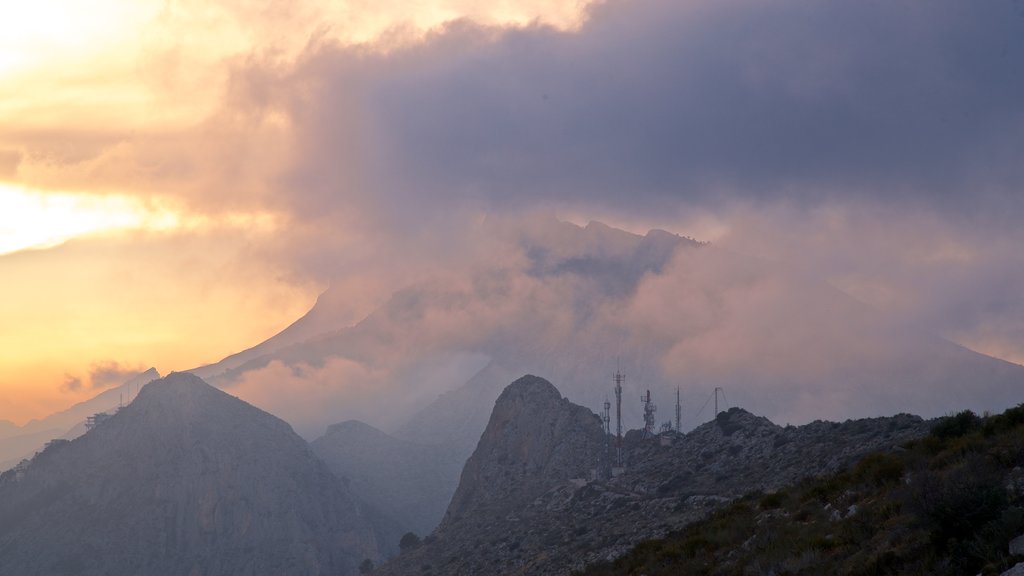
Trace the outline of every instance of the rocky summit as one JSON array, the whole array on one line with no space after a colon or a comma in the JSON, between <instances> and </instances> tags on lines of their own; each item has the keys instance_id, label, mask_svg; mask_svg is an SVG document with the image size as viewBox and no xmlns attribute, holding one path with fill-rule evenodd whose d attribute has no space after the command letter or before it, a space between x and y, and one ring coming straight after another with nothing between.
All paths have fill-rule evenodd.
<instances>
[{"instance_id":1,"label":"rocky summit","mask_svg":"<svg viewBox=\"0 0 1024 576\"><path fill-rule=\"evenodd\" d=\"M735 407L686 434L670 432L652 436L633 431L623 439L623 467L611 468L615 439L605 436L598 416L565 400L551 384L537 377L526 377L510 385L499 397L486 430L464 472L443 524L417 548L407 550L382 568L385 575L437 574L454 575L564 575L598 561L621 556L641 541L671 533L707 516L732 499L754 491L770 491L802 479L840 469L868 452L895 449L901 444L926 434L930 425L918 417L906 415L833 423L820 421L797 427L782 427Z\"/></svg>"},{"instance_id":2,"label":"rocky summit","mask_svg":"<svg viewBox=\"0 0 1024 576\"><path fill-rule=\"evenodd\" d=\"M191 374L177 373L145 385L136 400L76 440L53 442L30 462L0 476L0 574L95 575L342 575L355 573L363 559L381 560L376 533L348 491L285 422L210 386Z\"/></svg>"},{"instance_id":3,"label":"rocky summit","mask_svg":"<svg viewBox=\"0 0 1024 576\"><path fill-rule=\"evenodd\" d=\"M458 524L461 519L525 505L553 485L574 478L586 478L594 474L601 462L605 442L600 419L590 411L563 398L552 384L539 377L524 376L507 387L497 399L489 421L476 449L465 464L458 486L446 513L442 528Z\"/></svg>"}]
</instances>

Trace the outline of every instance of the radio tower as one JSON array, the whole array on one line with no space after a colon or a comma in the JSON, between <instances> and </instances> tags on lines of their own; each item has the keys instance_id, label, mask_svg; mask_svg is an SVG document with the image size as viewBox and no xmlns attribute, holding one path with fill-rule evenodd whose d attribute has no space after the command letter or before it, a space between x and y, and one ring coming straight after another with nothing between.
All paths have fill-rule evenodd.
<instances>
[{"instance_id":1,"label":"radio tower","mask_svg":"<svg viewBox=\"0 0 1024 576\"><path fill-rule=\"evenodd\" d=\"M681 413L680 390L677 385L677 400L675 408L675 428L677 432L681 432Z\"/></svg>"},{"instance_id":2,"label":"radio tower","mask_svg":"<svg viewBox=\"0 0 1024 576\"><path fill-rule=\"evenodd\" d=\"M604 426L605 437L605 463L610 462L610 407L611 405L606 396L601 414L601 418Z\"/></svg>"},{"instance_id":3,"label":"radio tower","mask_svg":"<svg viewBox=\"0 0 1024 576\"><path fill-rule=\"evenodd\" d=\"M644 405L644 420L645 426L643 436L644 438L648 438L654 435L655 418L654 414L656 410L656 406L651 401L650 390L646 390L646 395L641 397L641 399Z\"/></svg>"},{"instance_id":4,"label":"radio tower","mask_svg":"<svg viewBox=\"0 0 1024 576\"><path fill-rule=\"evenodd\" d=\"M616 398L616 466L622 467L622 457L621 453L622 439L621 405L622 395L622 385L625 380L625 376L618 368L613 377L615 384L614 390Z\"/></svg>"}]
</instances>

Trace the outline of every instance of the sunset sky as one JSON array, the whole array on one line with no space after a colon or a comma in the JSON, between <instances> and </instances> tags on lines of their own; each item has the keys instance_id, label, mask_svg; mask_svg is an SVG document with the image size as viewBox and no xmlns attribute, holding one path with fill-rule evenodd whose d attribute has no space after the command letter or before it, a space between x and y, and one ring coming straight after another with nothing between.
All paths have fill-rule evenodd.
<instances>
[{"instance_id":1,"label":"sunset sky","mask_svg":"<svg viewBox=\"0 0 1024 576\"><path fill-rule=\"evenodd\" d=\"M401 283L458 252L481 222L518 221L542 213L581 223L596 219L640 233L656 226L770 261L786 262L913 326L1005 360L1024 362L1024 32L1024 2L914 2L642 0L569 1L365 0L37 0L3 7L0 17L0 417L21 424L93 395L116 381L109 376L154 366L163 373L196 367L259 343L300 317L328 285L344 291L353 323Z\"/></svg>"}]
</instances>

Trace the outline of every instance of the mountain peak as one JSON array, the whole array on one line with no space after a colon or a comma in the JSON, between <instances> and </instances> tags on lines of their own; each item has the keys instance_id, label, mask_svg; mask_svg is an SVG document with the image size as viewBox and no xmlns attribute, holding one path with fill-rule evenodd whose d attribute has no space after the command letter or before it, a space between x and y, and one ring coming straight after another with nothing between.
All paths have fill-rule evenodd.
<instances>
[{"instance_id":1,"label":"mountain peak","mask_svg":"<svg viewBox=\"0 0 1024 576\"><path fill-rule=\"evenodd\" d=\"M139 392L139 399L154 397L188 394L224 393L211 386L199 377L187 372L172 372L165 377L151 381Z\"/></svg>"},{"instance_id":2,"label":"mountain peak","mask_svg":"<svg viewBox=\"0 0 1024 576\"><path fill-rule=\"evenodd\" d=\"M466 463L457 489L446 514L445 523L455 522L470 511L493 508L512 509L525 502L530 501L553 484L589 475L591 471L599 467L604 448L605 438L599 417L586 408L571 403L547 380L528 374L507 386L497 400L486 428L473 454Z\"/></svg>"},{"instance_id":3,"label":"mountain peak","mask_svg":"<svg viewBox=\"0 0 1024 576\"><path fill-rule=\"evenodd\" d=\"M496 406L518 402L536 403L555 402L562 400L562 396L555 386L543 378L528 374L518 379L506 387L500 395L496 402Z\"/></svg>"}]
</instances>

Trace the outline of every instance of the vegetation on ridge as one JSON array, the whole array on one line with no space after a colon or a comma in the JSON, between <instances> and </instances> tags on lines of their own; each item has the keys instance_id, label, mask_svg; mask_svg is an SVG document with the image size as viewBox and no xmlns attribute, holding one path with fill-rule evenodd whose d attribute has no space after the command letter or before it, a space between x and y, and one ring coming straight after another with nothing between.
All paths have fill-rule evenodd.
<instances>
[{"instance_id":1,"label":"vegetation on ridge","mask_svg":"<svg viewBox=\"0 0 1024 576\"><path fill-rule=\"evenodd\" d=\"M745 496L710 517L662 539L646 541L613 562L600 563L576 574L590 576L619 575L779 575L998 574L1024 559L1009 555L1008 542L1024 531L1024 404L995 416L979 417L968 410L939 420L927 437L911 442L896 451L871 453L848 470L803 482L772 494L756 493Z\"/></svg>"}]
</instances>

